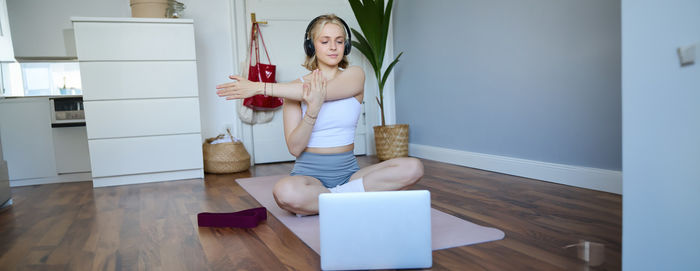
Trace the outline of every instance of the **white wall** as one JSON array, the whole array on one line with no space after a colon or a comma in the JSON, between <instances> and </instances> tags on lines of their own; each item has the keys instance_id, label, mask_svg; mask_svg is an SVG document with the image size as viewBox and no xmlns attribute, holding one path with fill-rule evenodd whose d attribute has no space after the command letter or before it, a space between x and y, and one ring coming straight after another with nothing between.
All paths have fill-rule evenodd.
<instances>
[{"instance_id":1,"label":"white wall","mask_svg":"<svg viewBox=\"0 0 700 271\"><path fill-rule=\"evenodd\" d=\"M228 81L228 75L239 72L233 62L232 9L232 0L209 0L205 1L181 0L186 6L184 18L194 19L197 59L197 64L203 137L211 137L225 130L225 126L230 126L235 135L235 103L224 100L215 95L215 85ZM95 17L130 17L131 13L128 0L65 0L57 1L35 0L8 0L8 8L15 52L15 56L47 59L76 57L73 32L70 17L74 16Z\"/></svg>"},{"instance_id":2,"label":"white wall","mask_svg":"<svg viewBox=\"0 0 700 271\"><path fill-rule=\"evenodd\" d=\"M224 132L229 126L233 135L237 134L236 125L237 119L235 115L236 103L232 101L228 101L216 95L216 85L230 81L229 75L239 73L238 66L234 62L234 56L232 20L232 0L209 0L205 1L189 0L179 0L186 5L185 17L194 19L200 104L200 111L202 126L202 136L208 138Z\"/></svg>"},{"instance_id":3,"label":"white wall","mask_svg":"<svg viewBox=\"0 0 700 271\"><path fill-rule=\"evenodd\" d=\"M71 20L70 16L99 17L130 17L129 0L62 0L58 1L36 0L7 0L7 6L10 19L15 56L19 58L77 58Z\"/></svg>"},{"instance_id":4,"label":"white wall","mask_svg":"<svg viewBox=\"0 0 700 271\"><path fill-rule=\"evenodd\" d=\"M692 0L654 1L622 0L622 86L623 130L623 232L622 262L624 270L700 270L700 233L700 126L700 59L693 65L681 67L676 50L680 46L700 42L700 1Z\"/></svg>"}]
</instances>

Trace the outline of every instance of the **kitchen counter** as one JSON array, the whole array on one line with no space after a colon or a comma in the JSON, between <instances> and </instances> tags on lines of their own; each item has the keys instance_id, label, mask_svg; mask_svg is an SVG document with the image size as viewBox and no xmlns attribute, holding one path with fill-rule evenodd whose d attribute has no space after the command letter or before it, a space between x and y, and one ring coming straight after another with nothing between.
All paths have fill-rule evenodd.
<instances>
[{"instance_id":1,"label":"kitchen counter","mask_svg":"<svg viewBox=\"0 0 700 271\"><path fill-rule=\"evenodd\" d=\"M52 124L57 121L51 119L54 114L51 100L58 100L58 98L69 98L68 94L55 96L35 96L17 97L0 99L0 120L3 158L8 162L10 185L17 186L69 181L79 181L88 180L85 173L90 171L90 166L86 126L52 128ZM70 98L78 99L82 96L70 95ZM73 174L82 174L77 177Z\"/></svg>"},{"instance_id":2,"label":"kitchen counter","mask_svg":"<svg viewBox=\"0 0 700 271\"><path fill-rule=\"evenodd\" d=\"M50 125L53 127L68 127L85 126L85 121L82 108L68 109L61 109L56 105L60 103L59 101L70 101L67 99L72 99L76 100L78 99L82 100L82 95L47 95L43 96L22 96L4 97L0 98L0 103L8 104L39 103L44 103L49 106L50 114ZM82 105L78 105L78 107L82 107Z\"/></svg>"},{"instance_id":3,"label":"kitchen counter","mask_svg":"<svg viewBox=\"0 0 700 271\"><path fill-rule=\"evenodd\" d=\"M83 97L83 95L40 95L36 96L0 96L0 99L6 99L10 100L11 99L30 98L74 98L78 97L79 98Z\"/></svg>"}]
</instances>

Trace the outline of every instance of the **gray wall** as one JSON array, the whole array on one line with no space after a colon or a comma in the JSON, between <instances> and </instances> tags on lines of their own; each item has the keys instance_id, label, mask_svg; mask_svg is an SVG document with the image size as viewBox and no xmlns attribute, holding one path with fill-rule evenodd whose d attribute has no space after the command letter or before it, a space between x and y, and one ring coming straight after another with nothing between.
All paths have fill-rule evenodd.
<instances>
[{"instance_id":1,"label":"gray wall","mask_svg":"<svg viewBox=\"0 0 700 271\"><path fill-rule=\"evenodd\" d=\"M401 0L394 3L394 53L405 52L395 70L397 123L411 124L410 143L563 164L615 170L621 170L621 107L620 0L570 1L527 1L513 0L487 1L440 0L436 1Z\"/></svg>"},{"instance_id":2,"label":"gray wall","mask_svg":"<svg viewBox=\"0 0 700 271\"><path fill-rule=\"evenodd\" d=\"M700 58L696 58L695 64L681 68L676 50L679 46L693 44L700 49L700 1L692 0L654 1L622 0L622 72L623 124L623 270L700 270L700 235L698 231L700 227L700 116Z\"/></svg>"}]
</instances>

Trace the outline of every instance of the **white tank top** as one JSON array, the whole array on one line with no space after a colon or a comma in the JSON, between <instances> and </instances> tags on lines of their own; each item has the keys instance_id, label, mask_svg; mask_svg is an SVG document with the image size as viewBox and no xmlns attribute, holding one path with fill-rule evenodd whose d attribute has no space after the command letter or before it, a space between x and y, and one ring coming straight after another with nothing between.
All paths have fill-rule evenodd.
<instances>
[{"instance_id":1,"label":"white tank top","mask_svg":"<svg viewBox=\"0 0 700 271\"><path fill-rule=\"evenodd\" d=\"M361 103L354 97L324 102L318 115L309 140L307 147L332 147L345 146L354 143L355 131L361 110ZM302 115L306 113L307 105L301 101ZM303 78L299 79L304 82Z\"/></svg>"}]
</instances>

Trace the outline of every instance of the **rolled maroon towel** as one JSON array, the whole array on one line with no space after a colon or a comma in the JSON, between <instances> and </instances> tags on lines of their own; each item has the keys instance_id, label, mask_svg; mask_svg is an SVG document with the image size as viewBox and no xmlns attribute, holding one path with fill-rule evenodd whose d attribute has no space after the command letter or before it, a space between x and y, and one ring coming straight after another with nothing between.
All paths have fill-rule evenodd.
<instances>
[{"instance_id":1,"label":"rolled maroon towel","mask_svg":"<svg viewBox=\"0 0 700 271\"><path fill-rule=\"evenodd\" d=\"M259 222L265 220L267 217L267 211L265 207L258 207L237 212L229 213L212 213L204 212L197 215L199 227L227 227L248 228L252 228L257 226Z\"/></svg>"}]
</instances>

